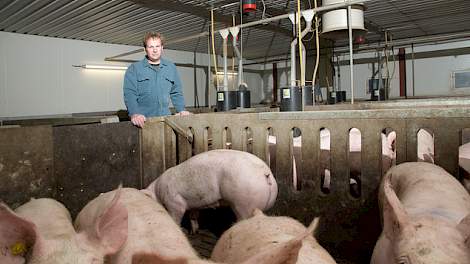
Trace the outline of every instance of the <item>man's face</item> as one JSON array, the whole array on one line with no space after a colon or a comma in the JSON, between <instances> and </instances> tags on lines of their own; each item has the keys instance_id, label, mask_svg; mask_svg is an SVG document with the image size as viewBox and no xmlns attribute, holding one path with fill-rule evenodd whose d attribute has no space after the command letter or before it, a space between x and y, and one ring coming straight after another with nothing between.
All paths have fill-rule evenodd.
<instances>
[{"instance_id":1,"label":"man's face","mask_svg":"<svg viewBox=\"0 0 470 264\"><path fill-rule=\"evenodd\" d=\"M147 40L145 50L148 60L153 63L159 63L163 49L163 47L161 43L161 39L157 38L151 38Z\"/></svg>"}]
</instances>

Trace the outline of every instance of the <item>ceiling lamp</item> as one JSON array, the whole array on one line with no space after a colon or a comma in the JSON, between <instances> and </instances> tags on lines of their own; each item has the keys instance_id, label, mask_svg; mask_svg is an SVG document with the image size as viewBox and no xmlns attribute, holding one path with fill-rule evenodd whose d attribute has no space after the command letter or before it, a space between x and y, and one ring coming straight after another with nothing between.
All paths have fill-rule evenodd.
<instances>
[{"instance_id":1,"label":"ceiling lamp","mask_svg":"<svg viewBox=\"0 0 470 264\"><path fill-rule=\"evenodd\" d=\"M109 70L125 70L129 67L128 66L112 65L99 65L86 64L82 65L72 65L75 67L80 67L86 69L92 69Z\"/></svg>"}]
</instances>

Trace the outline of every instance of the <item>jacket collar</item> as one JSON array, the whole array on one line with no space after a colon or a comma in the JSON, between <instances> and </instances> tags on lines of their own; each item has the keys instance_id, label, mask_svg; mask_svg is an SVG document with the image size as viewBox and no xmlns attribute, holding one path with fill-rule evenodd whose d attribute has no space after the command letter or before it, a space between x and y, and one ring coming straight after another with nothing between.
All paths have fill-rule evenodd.
<instances>
[{"instance_id":1,"label":"jacket collar","mask_svg":"<svg viewBox=\"0 0 470 264\"><path fill-rule=\"evenodd\" d=\"M144 57L141 61L142 64L147 67L152 68L153 68L149 62L148 61L146 57ZM168 61L166 59L162 58L160 60L160 67L162 68L166 66L168 66Z\"/></svg>"}]
</instances>

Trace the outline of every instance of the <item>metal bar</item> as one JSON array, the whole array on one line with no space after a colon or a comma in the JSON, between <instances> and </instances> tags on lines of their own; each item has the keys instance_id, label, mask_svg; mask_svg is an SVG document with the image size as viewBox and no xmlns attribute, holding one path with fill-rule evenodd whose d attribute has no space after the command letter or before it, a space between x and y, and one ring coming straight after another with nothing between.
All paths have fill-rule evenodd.
<instances>
[{"instance_id":1,"label":"metal bar","mask_svg":"<svg viewBox=\"0 0 470 264\"><path fill-rule=\"evenodd\" d=\"M193 135L189 133L188 133L181 127L178 124L171 120L165 117L164 122L173 129L179 134L181 135L188 140L189 143L192 143L193 141Z\"/></svg>"},{"instance_id":2,"label":"metal bar","mask_svg":"<svg viewBox=\"0 0 470 264\"><path fill-rule=\"evenodd\" d=\"M353 5L360 4L371 1L372 0L352 0L347 2L343 3L329 5L311 9L306 10L304 11L308 11L312 10L314 13L323 12L340 8ZM287 18L289 17L289 13L281 15L243 24L237 25L240 29L257 25L271 22ZM167 44L173 44L207 36L210 32L203 32L198 34L186 37L180 39L176 39L172 41L168 41ZM115 56L109 57L107 58L114 58L129 55L140 52L142 50L140 49L129 52L123 54L125 55L120 54ZM225 29L229 31L229 28L219 29L218 32Z\"/></svg>"},{"instance_id":3,"label":"metal bar","mask_svg":"<svg viewBox=\"0 0 470 264\"><path fill-rule=\"evenodd\" d=\"M414 45L412 42L411 46L411 50L412 54L411 53L412 59L412 96L415 96L415 61L414 54L415 56L414 49Z\"/></svg>"},{"instance_id":4,"label":"metal bar","mask_svg":"<svg viewBox=\"0 0 470 264\"><path fill-rule=\"evenodd\" d=\"M399 60L399 71L400 77L399 75L400 85L400 96L402 96L406 97L407 92L405 91L407 90L406 83L406 62L405 49L400 47L398 56Z\"/></svg>"},{"instance_id":5,"label":"metal bar","mask_svg":"<svg viewBox=\"0 0 470 264\"><path fill-rule=\"evenodd\" d=\"M439 44L435 42L455 40L456 41L461 41L466 39L470 37L470 30L465 32L455 33L450 34L430 36L426 36L411 38L393 40L393 46L396 48L405 47L414 44L427 44L431 43ZM381 44L365 45L361 45L356 48L356 52L358 51L362 51L375 50L379 48L382 48L386 45L383 43ZM339 54L343 53L347 53L349 51L345 46L340 48L334 48L334 52Z\"/></svg>"},{"instance_id":6,"label":"metal bar","mask_svg":"<svg viewBox=\"0 0 470 264\"><path fill-rule=\"evenodd\" d=\"M351 11L351 7L349 4L347 12L348 16L348 22L349 40L349 44L350 64L350 76L351 94L351 104L354 104L354 85L353 60L353 55L352 36L352 22Z\"/></svg>"}]
</instances>

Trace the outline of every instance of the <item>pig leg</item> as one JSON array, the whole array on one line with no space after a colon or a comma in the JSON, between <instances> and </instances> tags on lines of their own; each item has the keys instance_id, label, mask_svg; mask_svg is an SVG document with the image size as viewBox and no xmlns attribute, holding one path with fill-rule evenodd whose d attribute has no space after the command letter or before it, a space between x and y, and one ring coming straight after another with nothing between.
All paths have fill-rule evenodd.
<instances>
[{"instance_id":1,"label":"pig leg","mask_svg":"<svg viewBox=\"0 0 470 264\"><path fill-rule=\"evenodd\" d=\"M185 212L187 208L187 204L183 197L181 195L177 195L174 197L175 198L170 200L165 203L165 206L168 211L168 212L175 222L180 225Z\"/></svg>"},{"instance_id":2,"label":"pig leg","mask_svg":"<svg viewBox=\"0 0 470 264\"><path fill-rule=\"evenodd\" d=\"M237 218L237 221L250 218L252 216L255 209L250 206L242 204L238 204L231 206L231 207L235 214Z\"/></svg>"},{"instance_id":3,"label":"pig leg","mask_svg":"<svg viewBox=\"0 0 470 264\"><path fill-rule=\"evenodd\" d=\"M321 179L321 189L323 193L329 193L331 181L331 177L330 170L325 168L322 172Z\"/></svg>"},{"instance_id":4,"label":"pig leg","mask_svg":"<svg viewBox=\"0 0 470 264\"><path fill-rule=\"evenodd\" d=\"M190 222L191 226L191 232L192 234L196 234L199 228L198 221L199 215L199 211L194 209L191 209L189 213Z\"/></svg>"}]
</instances>

